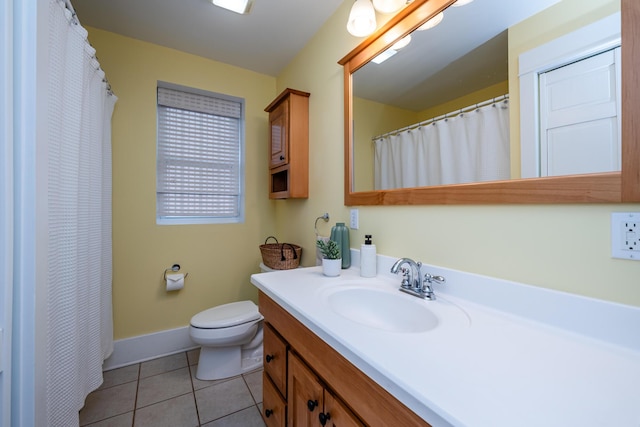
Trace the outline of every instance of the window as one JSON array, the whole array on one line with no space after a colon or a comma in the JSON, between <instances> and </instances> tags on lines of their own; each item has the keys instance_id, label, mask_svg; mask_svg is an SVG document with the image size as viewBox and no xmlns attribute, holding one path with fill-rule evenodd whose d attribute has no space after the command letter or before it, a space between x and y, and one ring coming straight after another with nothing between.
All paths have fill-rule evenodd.
<instances>
[{"instance_id":1,"label":"window","mask_svg":"<svg viewBox=\"0 0 640 427\"><path fill-rule=\"evenodd\" d=\"M243 169L244 143L244 100L237 98L159 82L157 92L157 112L158 116L157 145L156 219L158 224L236 223L244 221L244 173Z\"/></svg>"}]
</instances>

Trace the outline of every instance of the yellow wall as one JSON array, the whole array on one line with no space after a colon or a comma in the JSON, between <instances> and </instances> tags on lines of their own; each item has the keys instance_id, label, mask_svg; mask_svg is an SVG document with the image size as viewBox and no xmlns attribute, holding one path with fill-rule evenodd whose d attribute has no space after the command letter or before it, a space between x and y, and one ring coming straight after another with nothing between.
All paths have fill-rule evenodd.
<instances>
[{"instance_id":1,"label":"yellow wall","mask_svg":"<svg viewBox=\"0 0 640 427\"><path fill-rule=\"evenodd\" d=\"M640 262L614 259L610 258L610 213L620 211L640 211L640 204L610 205L582 205L471 206L432 206L360 207L360 229L351 231L352 247L359 247L365 234L372 234L379 253L395 256L407 256L424 262L598 298L640 306ZM328 224L321 223L321 231L327 235L331 225L338 221L348 221L349 209L343 202L343 92L342 69L336 62L361 41L348 35L345 25L351 3L345 2L312 41L278 78L277 88L294 87L311 93L310 103L310 198L305 201L286 201L276 206L278 233L287 240L294 240L308 249L314 245L313 221L324 212L329 212L332 218ZM574 0L562 0L580 9L585 2ZM313 258L308 252L303 258L304 265L313 265Z\"/></svg>"},{"instance_id":2,"label":"yellow wall","mask_svg":"<svg viewBox=\"0 0 640 427\"><path fill-rule=\"evenodd\" d=\"M521 176L520 152L520 112L518 107L520 103L518 57L523 53L607 16L620 11L620 0L563 0L558 3L527 20L510 28L508 36L509 52L509 76L510 112L511 170L513 176ZM576 14L574 10L581 10L580 15Z\"/></svg>"},{"instance_id":3,"label":"yellow wall","mask_svg":"<svg viewBox=\"0 0 640 427\"><path fill-rule=\"evenodd\" d=\"M114 337L119 339L188 325L191 317L197 312L215 305L242 299L255 299L258 294L249 281L250 274L257 272L260 259L259 244L275 231L274 208L267 196L267 115L263 110L276 95L274 78L170 49L90 28L89 40L97 50L100 61L118 98L113 117L113 245L114 279L113 287ZM156 86L158 80L245 98L246 221L242 224L160 226L155 224L156 99ZM183 271L189 273L185 289L168 294L164 289L163 270L175 263L181 264Z\"/></svg>"},{"instance_id":4,"label":"yellow wall","mask_svg":"<svg viewBox=\"0 0 640 427\"><path fill-rule=\"evenodd\" d=\"M420 112L420 121L426 120L459 110L509 93L509 84L507 80L490 86L445 103L441 104Z\"/></svg>"}]
</instances>

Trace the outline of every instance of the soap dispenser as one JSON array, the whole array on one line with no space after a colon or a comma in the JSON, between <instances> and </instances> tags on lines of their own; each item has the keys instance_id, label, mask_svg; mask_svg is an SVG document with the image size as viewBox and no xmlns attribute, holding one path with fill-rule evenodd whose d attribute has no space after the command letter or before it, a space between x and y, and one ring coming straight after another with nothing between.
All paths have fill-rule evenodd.
<instances>
[{"instance_id":1,"label":"soap dispenser","mask_svg":"<svg viewBox=\"0 0 640 427\"><path fill-rule=\"evenodd\" d=\"M376 246L371 242L372 235L365 235L365 243L361 245L360 256L360 275L363 277L375 277L377 273L376 256Z\"/></svg>"}]
</instances>

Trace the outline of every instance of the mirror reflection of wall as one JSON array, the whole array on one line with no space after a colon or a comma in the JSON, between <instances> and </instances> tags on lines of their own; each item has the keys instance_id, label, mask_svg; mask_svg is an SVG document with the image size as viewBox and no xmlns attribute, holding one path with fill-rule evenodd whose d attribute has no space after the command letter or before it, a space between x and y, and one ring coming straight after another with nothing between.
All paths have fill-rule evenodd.
<instances>
[{"instance_id":1,"label":"mirror reflection of wall","mask_svg":"<svg viewBox=\"0 0 640 427\"><path fill-rule=\"evenodd\" d=\"M375 153L372 137L386 133L495 98L505 94L512 94L510 105L510 177L521 178L520 117L517 57L522 53L549 41L548 25L568 31L618 11L620 3L603 0L587 0L588 15L576 19L567 9L575 6L576 1L516 2L505 0L477 0L465 6L446 10L443 22L433 29L413 33L411 43L381 65L370 63L357 71L353 76L354 174L353 191L373 190L375 180L373 168ZM468 59L453 59L455 50L465 43L450 35L442 36L448 31L456 31L445 26L464 21L462 34L475 32L477 27L482 27L483 35L473 35L475 46L466 46ZM440 79L435 82L415 84L415 69L425 76L439 75ZM491 17L502 23L502 30L484 28ZM384 68L404 58L411 58L405 64L386 72ZM524 5L530 8L519 15L513 10ZM447 68L435 63L444 54ZM513 17L502 17L498 12L505 12ZM425 38L430 47L420 47ZM448 82L441 79L448 76ZM506 30L505 21L510 28ZM611 3L601 7L602 3Z\"/></svg>"}]
</instances>

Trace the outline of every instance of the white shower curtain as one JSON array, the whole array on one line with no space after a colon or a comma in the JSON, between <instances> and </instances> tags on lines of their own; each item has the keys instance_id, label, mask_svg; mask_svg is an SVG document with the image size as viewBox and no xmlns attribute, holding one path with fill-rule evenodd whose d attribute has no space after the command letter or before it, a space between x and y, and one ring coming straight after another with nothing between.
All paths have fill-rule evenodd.
<instances>
[{"instance_id":1,"label":"white shower curtain","mask_svg":"<svg viewBox=\"0 0 640 427\"><path fill-rule=\"evenodd\" d=\"M71 5L59 0L49 0L48 125L48 231L47 310L46 335L47 339L46 394L47 421L49 426L78 426L78 414L88 394L102 384L102 362L113 350L111 293L112 277L111 240L111 116L117 98L111 93L95 56L95 50L88 44L86 31L69 11Z\"/></svg>"},{"instance_id":2,"label":"white shower curtain","mask_svg":"<svg viewBox=\"0 0 640 427\"><path fill-rule=\"evenodd\" d=\"M376 190L439 185L510 179L509 140L509 122L508 101L503 101L478 108L462 114L386 135L375 139L374 177Z\"/></svg>"}]
</instances>

